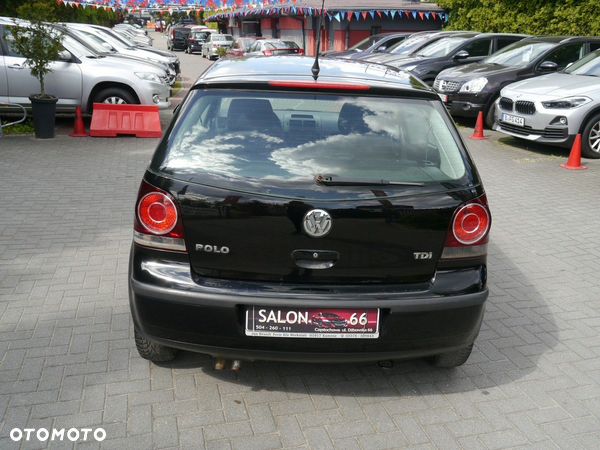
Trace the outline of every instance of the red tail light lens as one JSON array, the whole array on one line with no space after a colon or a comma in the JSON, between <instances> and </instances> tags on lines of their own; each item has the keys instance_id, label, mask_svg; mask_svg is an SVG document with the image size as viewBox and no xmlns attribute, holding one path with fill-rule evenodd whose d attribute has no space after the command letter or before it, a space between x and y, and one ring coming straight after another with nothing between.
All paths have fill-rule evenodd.
<instances>
[{"instance_id":1,"label":"red tail light lens","mask_svg":"<svg viewBox=\"0 0 600 450\"><path fill-rule=\"evenodd\" d=\"M154 234L161 235L170 232L176 225L178 216L176 207L171 199L166 194L155 192L146 194L139 203L138 208L138 216L141 223L147 230Z\"/></svg>"},{"instance_id":2,"label":"red tail light lens","mask_svg":"<svg viewBox=\"0 0 600 450\"><path fill-rule=\"evenodd\" d=\"M142 181L136 205L136 212L134 224L134 240L137 244L158 249L185 252L186 250L182 223L176 203L169 194L147 183Z\"/></svg>"},{"instance_id":3,"label":"red tail light lens","mask_svg":"<svg viewBox=\"0 0 600 450\"><path fill-rule=\"evenodd\" d=\"M441 259L449 259L464 258L484 256L487 254L487 244L489 240L489 232L491 225L491 217L486 196L484 195L462 205L454 214L450 228L447 234Z\"/></svg>"},{"instance_id":4,"label":"red tail light lens","mask_svg":"<svg viewBox=\"0 0 600 450\"><path fill-rule=\"evenodd\" d=\"M265 50L264 49L263 54L267 56L271 56L272 55L272 51L270 50Z\"/></svg>"},{"instance_id":5,"label":"red tail light lens","mask_svg":"<svg viewBox=\"0 0 600 450\"><path fill-rule=\"evenodd\" d=\"M469 245L475 244L479 241L486 235L489 228L489 214L485 208L478 204L469 204L462 207L455 215L453 223L453 232L456 240L462 244Z\"/></svg>"}]
</instances>

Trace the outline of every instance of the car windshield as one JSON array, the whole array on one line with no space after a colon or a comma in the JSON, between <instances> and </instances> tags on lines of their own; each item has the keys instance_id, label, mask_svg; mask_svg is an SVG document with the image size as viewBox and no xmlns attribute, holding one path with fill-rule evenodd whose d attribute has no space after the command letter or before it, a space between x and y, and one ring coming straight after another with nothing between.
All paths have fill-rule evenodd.
<instances>
[{"instance_id":1,"label":"car windshield","mask_svg":"<svg viewBox=\"0 0 600 450\"><path fill-rule=\"evenodd\" d=\"M422 44L432 37L430 35L422 35L424 36L410 37L398 43L391 47L388 51L391 54L399 55L400 54L408 54L414 50L420 48Z\"/></svg>"},{"instance_id":2,"label":"car windshield","mask_svg":"<svg viewBox=\"0 0 600 450\"><path fill-rule=\"evenodd\" d=\"M83 44L76 39L64 33L63 38L63 44L65 48L79 57L85 57L94 58L99 56L99 54L93 51L90 47Z\"/></svg>"},{"instance_id":3,"label":"car windshield","mask_svg":"<svg viewBox=\"0 0 600 450\"><path fill-rule=\"evenodd\" d=\"M259 92L243 94L237 91L191 90L168 142L165 154L158 151L152 165L155 170L188 180L208 174L223 180L246 179L260 186L261 181L314 180L317 175L332 175L337 179L355 178L399 181L444 186L466 175L465 163L440 101L422 99L357 97L320 94Z\"/></svg>"},{"instance_id":4,"label":"car windshield","mask_svg":"<svg viewBox=\"0 0 600 450\"><path fill-rule=\"evenodd\" d=\"M505 47L484 60L483 63L491 64L495 64L514 67L523 67L527 65L538 58L539 56L555 46L556 44L552 42L528 42L520 41Z\"/></svg>"},{"instance_id":5,"label":"car windshield","mask_svg":"<svg viewBox=\"0 0 600 450\"><path fill-rule=\"evenodd\" d=\"M427 46L416 52L416 55L426 57L441 57L446 56L449 54L470 38L464 37L448 37L439 40Z\"/></svg>"},{"instance_id":6,"label":"car windshield","mask_svg":"<svg viewBox=\"0 0 600 450\"><path fill-rule=\"evenodd\" d=\"M193 32L192 35L194 39L201 40L205 40L209 33L207 32Z\"/></svg>"},{"instance_id":7,"label":"car windshield","mask_svg":"<svg viewBox=\"0 0 600 450\"><path fill-rule=\"evenodd\" d=\"M364 39L348 49L348 50L354 50L363 51L367 49L382 39L386 37L387 36L381 36L375 35Z\"/></svg>"},{"instance_id":8,"label":"car windshield","mask_svg":"<svg viewBox=\"0 0 600 450\"><path fill-rule=\"evenodd\" d=\"M90 33L85 31L77 30L73 29L69 29L69 32L78 37L86 43L91 48L98 53L106 53L112 50L102 45L105 41Z\"/></svg>"},{"instance_id":9,"label":"car windshield","mask_svg":"<svg viewBox=\"0 0 600 450\"><path fill-rule=\"evenodd\" d=\"M570 66L563 71L566 73L577 75L593 76L600 77L600 50L595 50L597 51L592 52L583 58L577 61Z\"/></svg>"}]
</instances>

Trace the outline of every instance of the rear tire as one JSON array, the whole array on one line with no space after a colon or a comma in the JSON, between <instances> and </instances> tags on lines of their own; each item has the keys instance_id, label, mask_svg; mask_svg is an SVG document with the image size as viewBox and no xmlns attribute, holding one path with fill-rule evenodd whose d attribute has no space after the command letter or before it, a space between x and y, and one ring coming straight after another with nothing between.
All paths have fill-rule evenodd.
<instances>
[{"instance_id":1,"label":"rear tire","mask_svg":"<svg viewBox=\"0 0 600 450\"><path fill-rule=\"evenodd\" d=\"M125 90L120 88L106 88L98 93L94 99L95 103L126 104L137 104L138 102L132 94Z\"/></svg>"},{"instance_id":2,"label":"rear tire","mask_svg":"<svg viewBox=\"0 0 600 450\"><path fill-rule=\"evenodd\" d=\"M450 352L443 353L432 357L426 358L427 362L436 367L441 368L454 368L463 365L468 359L471 353L473 348L473 343L471 345L465 348L458 350Z\"/></svg>"},{"instance_id":3,"label":"rear tire","mask_svg":"<svg viewBox=\"0 0 600 450\"><path fill-rule=\"evenodd\" d=\"M581 137L581 152L583 157L594 159L600 159L600 113L590 119L586 124Z\"/></svg>"},{"instance_id":4,"label":"rear tire","mask_svg":"<svg viewBox=\"0 0 600 450\"><path fill-rule=\"evenodd\" d=\"M135 342L138 352L142 358L154 362L164 362L173 360L177 354L179 350L150 341L141 336L134 328Z\"/></svg>"}]
</instances>

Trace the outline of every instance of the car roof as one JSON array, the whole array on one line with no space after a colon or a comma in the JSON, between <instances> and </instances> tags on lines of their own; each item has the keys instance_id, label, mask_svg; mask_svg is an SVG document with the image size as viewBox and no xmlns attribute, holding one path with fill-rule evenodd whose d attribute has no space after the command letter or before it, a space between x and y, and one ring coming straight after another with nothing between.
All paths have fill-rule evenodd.
<instances>
[{"instance_id":1,"label":"car roof","mask_svg":"<svg viewBox=\"0 0 600 450\"><path fill-rule=\"evenodd\" d=\"M235 84L248 84L257 83L262 84L275 80L308 83L314 82L311 70L316 59L311 56L287 56L258 57L241 60L233 60L223 59L214 64L201 75L194 83L194 87L218 87L222 85L231 86ZM373 88L418 93L418 96L423 96L439 100L439 96L428 86L404 70L375 63L364 62L359 60L331 59L319 59L320 70L318 82L357 84L367 84Z\"/></svg>"},{"instance_id":2,"label":"car roof","mask_svg":"<svg viewBox=\"0 0 600 450\"><path fill-rule=\"evenodd\" d=\"M523 41L534 42L552 42L556 43L569 42L583 42L591 40L596 41L600 41L600 36L576 36L554 35L543 35L541 36L532 36L525 39Z\"/></svg>"}]
</instances>

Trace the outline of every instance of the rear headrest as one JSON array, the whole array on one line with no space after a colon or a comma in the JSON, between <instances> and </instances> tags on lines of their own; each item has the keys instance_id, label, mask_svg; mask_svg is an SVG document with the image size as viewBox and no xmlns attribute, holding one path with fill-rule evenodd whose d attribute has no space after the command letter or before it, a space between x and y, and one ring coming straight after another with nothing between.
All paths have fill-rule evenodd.
<instances>
[{"instance_id":1,"label":"rear headrest","mask_svg":"<svg viewBox=\"0 0 600 450\"><path fill-rule=\"evenodd\" d=\"M351 103L345 103L340 112L338 120L338 128L343 134L358 133L363 134L369 132L370 128L365 122L364 117L369 114L367 109Z\"/></svg>"},{"instance_id":2,"label":"rear headrest","mask_svg":"<svg viewBox=\"0 0 600 450\"><path fill-rule=\"evenodd\" d=\"M228 128L231 130L255 130L259 131L262 129L281 129L281 125L278 117L274 112L270 101L266 99L233 99L230 104L228 112Z\"/></svg>"}]
</instances>

